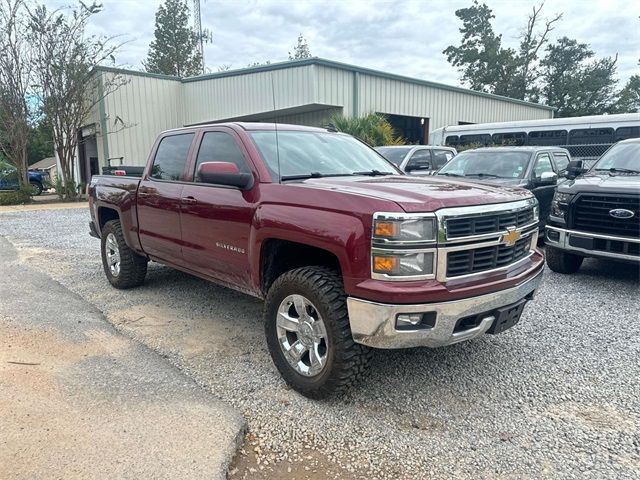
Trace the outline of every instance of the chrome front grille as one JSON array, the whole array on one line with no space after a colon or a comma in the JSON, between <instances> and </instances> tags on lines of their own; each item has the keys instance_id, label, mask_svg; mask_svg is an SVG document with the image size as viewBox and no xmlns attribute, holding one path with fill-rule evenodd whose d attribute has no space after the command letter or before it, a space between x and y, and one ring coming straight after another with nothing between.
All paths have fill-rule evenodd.
<instances>
[{"instance_id":1,"label":"chrome front grille","mask_svg":"<svg viewBox=\"0 0 640 480\"><path fill-rule=\"evenodd\" d=\"M482 235L500 232L506 230L510 227L519 228L531 224L534 217L533 207L518 211L512 211L468 217L454 218L447 219L446 226L447 239L453 239L477 235Z\"/></svg>"},{"instance_id":2,"label":"chrome front grille","mask_svg":"<svg viewBox=\"0 0 640 480\"><path fill-rule=\"evenodd\" d=\"M529 254L529 250L531 243L531 236L518 240L514 245L510 246L502 244L476 248L460 251L454 251L447 254L447 277L450 278L491 270L507 266L524 258Z\"/></svg>"},{"instance_id":3,"label":"chrome front grille","mask_svg":"<svg viewBox=\"0 0 640 480\"><path fill-rule=\"evenodd\" d=\"M479 206L446 208L436 212L439 226L437 269L436 278L441 281L455 280L466 276L507 269L511 266L529 257L535 251L538 235L537 201L532 197L521 201Z\"/></svg>"}]
</instances>

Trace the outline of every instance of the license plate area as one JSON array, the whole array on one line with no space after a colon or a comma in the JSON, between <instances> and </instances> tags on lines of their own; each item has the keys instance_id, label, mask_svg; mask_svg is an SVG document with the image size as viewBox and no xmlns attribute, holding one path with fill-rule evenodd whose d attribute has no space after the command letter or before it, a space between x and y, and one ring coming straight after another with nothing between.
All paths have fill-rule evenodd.
<instances>
[{"instance_id":1,"label":"license plate area","mask_svg":"<svg viewBox=\"0 0 640 480\"><path fill-rule=\"evenodd\" d=\"M524 298L515 303L495 310L495 320L487 333L492 334L499 334L512 327L518 323L528 299Z\"/></svg>"}]
</instances>

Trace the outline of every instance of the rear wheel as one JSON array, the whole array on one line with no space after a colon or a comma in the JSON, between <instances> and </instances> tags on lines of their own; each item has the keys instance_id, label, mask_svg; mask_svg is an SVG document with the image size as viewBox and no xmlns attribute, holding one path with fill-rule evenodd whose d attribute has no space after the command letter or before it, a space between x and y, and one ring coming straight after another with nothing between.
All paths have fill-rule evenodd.
<instances>
[{"instance_id":1,"label":"rear wheel","mask_svg":"<svg viewBox=\"0 0 640 480\"><path fill-rule=\"evenodd\" d=\"M552 271L565 274L571 274L578 271L584 259L583 256L572 254L551 246L547 246L545 251L546 261L547 264Z\"/></svg>"},{"instance_id":2,"label":"rear wheel","mask_svg":"<svg viewBox=\"0 0 640 480\"><path fill-rule=\"evenodd\" d=\"M340 276L332 270L324 267L304 267L287 272L277 279L269 290L265 303L264 313L267 342L273 361L286 382L297 391L310 398L322 398L344 391L359 380L366 371L372 356L372 349L354 342L350 331L346 305L346 298Z\"/></svg>"},{"instance_id":3,"label":"rear wheel","mask_svg":"<svg viewBox=\"0 0 640 480\"><path fill-rule=\"evenodd\" d=\"M43 185L39 182L32 181L31 183L30 181L31 190L31 194L34 196L38 196L42 193L43 189Z\"/></svg>"},{"instance_id":4,"label":"rear wheel","mask_svg":"<svg viewBox=\"0 0 640 480\"><path fill-rule=\"evenodd\" d=\"M101 241L101 248L103 268L109 282L115 287L121 289L125 289L140 286L144 281L147 270L147 259L133 251L125 242L121 225L119 220L111 220L105 224L102 230Z\"/></svg>"}]
</instances>

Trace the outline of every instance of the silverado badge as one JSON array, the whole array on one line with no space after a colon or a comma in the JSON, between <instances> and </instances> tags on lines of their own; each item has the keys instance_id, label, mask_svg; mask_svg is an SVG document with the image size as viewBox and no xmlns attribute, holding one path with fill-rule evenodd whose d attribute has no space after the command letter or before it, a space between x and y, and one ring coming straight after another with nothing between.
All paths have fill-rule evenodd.
<instances>
[{"instance_id":1,"label":"silverado badge","mask_svg":"<svg viewBox=\"0 0 640 480\"><path fill-rule=\"evenodd\" d=\"M511 246L515 245L516 241L520 239L521 235L520 232L519 232L514 229L510 229L514 227L510 227L507 233L502 236L501 241L503 243L507 246Z\"/></svg>"}]
</instances>

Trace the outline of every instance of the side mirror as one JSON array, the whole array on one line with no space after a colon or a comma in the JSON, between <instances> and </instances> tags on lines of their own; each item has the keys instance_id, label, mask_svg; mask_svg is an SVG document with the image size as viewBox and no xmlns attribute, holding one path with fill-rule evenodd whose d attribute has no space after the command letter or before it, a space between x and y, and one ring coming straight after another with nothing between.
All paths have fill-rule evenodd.
<instances>
[{"instance_id":1,"label":"side mirror","mask_svg":"<svg viewBox=\"0 0 640 480\"><path fill-rule=\"evenodd\" d=\"M558 176L556 173L552 172L543 172L540 177L536 179L536 183L539 185L553 185L557 184Z\"/></svg>"},{"instance_id":2,"label":"side mirror","mask_svg":"<svg viewBox=\"0 0 640 480\"><path fill-rule=\"evenodd\" d=\"M236 164L229 162L205 162L199 165L197 173L197 178L200 182L204 183L231 186L243 189L250 188L253 184L253 175L249 173L241 173Z\"/></svg>"},{"instance_id":3,"label":"side mirror","mask_svg":"<svg viewBox=\"0 0 640 480\"><path fill-rule=\"evenodd\" d=\"M568 165L566 170L567 174L566 175L568 179L574 179L585 171L583 167L583 162L580 160L572 160Z\"/></svg>"}]
</instances>

